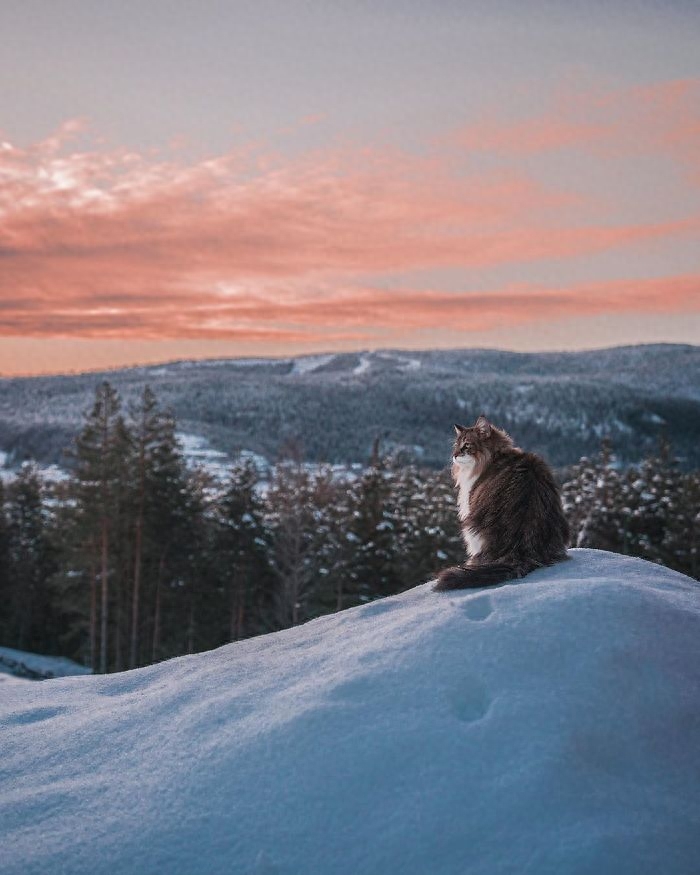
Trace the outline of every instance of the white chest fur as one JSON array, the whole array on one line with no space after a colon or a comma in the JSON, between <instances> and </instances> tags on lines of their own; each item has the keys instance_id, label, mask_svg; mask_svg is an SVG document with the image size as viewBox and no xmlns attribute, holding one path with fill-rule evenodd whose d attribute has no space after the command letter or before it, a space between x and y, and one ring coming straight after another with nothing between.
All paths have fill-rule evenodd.
<instances>
[{"instance_id":1,"label":"white chest fur","mask_svg":"<svg viewBox=\"0 0 700 875\"><path fill-rule=\"evenodd\" d=\"M468 457L464 459L455 460L456 466L456 480L458 488L458 503L459 515L462 522L466 520L470 512L470 497L472 488L478 476L475 471L474 460Z\"/></svg>"},{"instance_id":2,"label":"white chest fur","mask_svg":"<svg viewBox=\"0 0 700 875\"><path fill-rule=\"evenodd\" d=\"M470 498L473 486L479 476L474 469L474 461L470 457L457 461L458 508L460 520L464 523L468 519L470 512ZM463 536L470 558L481 552L483 545L483 538L474 532L466 525L462 531Z\"/></svg>"}]
</instances>

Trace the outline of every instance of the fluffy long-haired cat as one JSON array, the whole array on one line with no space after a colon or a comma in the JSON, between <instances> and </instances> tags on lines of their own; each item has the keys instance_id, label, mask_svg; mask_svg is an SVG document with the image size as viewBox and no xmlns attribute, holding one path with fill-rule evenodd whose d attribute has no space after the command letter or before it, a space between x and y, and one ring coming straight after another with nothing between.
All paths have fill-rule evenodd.
<instances>
[{"instance_id":1,"label":"fluffy long-haired cat","mask_svg":"<svg viewBox=\"0 0 700 875\"><path fill-rule=\"evenodd\" d=\"M469 557L465 566L447 568L440 573L435 590L446 590L494 585L523 576L537 568L551 565L567 558L566 549L569 538L569 527L563 512L559 491L550 468L538 455L520 450L505 432L492 425L484 416L480 416L473 427L455 426L456 436L453 457L453 473L458 490L458 506L463 536Z\"/></svg>"}]
</instances>

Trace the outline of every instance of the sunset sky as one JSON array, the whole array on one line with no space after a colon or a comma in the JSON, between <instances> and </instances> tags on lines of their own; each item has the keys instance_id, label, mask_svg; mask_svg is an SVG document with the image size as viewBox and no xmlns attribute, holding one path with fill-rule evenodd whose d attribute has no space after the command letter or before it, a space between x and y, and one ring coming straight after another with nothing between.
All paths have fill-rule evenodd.
<instances>
[{"instance_id":1,"label":"sunset sky","mask_svg":"<svg viewBox=\"0 0 700 875\"><path fill-rule=\"evenodd\" d=\"M0 374L59 372L183 358L292 354L350 349L476 346L525 350L574 349L638 342L700 342L700 2L494 2L390 0L244 2L209 0L0 0Z\"/></svg>"}]
</instances>

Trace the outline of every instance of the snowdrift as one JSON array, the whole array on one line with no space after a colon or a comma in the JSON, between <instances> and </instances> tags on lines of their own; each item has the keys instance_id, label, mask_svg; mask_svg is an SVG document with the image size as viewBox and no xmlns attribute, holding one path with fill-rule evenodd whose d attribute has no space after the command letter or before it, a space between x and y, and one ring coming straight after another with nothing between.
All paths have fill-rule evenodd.
<instances>
[{"instance_id":1,"label":"snowdrift","mask_svg":"<svg viewBox=\"0 0 700 875\"><path fill-rule=\"evenodd\" d=\"M570 561L497 589L435 594L427 584L396 597L320 619L294 629L119 675L81 677L4 686L0 695L0 871L5 875L40 873L231 875L466 875L530 872L691 875L700 865L700 587L686 577L642 561L589 550L573 550Z\"/></svg>"}]
</instances>

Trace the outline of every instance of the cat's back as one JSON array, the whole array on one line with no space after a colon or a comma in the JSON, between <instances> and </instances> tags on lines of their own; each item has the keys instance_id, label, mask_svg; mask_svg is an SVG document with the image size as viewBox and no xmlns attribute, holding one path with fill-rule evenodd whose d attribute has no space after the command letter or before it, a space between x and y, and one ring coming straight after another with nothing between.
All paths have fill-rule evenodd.
<instances>
[{"instance_id":1,"label":"cat's back","mask_svg":"<svg viewBox=\"0 0 700 875\"><path fill-rule=\"evenodd\" d=\"M552 469L539 454L513 449L494 457L485 474L475 499L471 520L478 530L483 529L492 531L493 551L498 554L515 553L517 544L524 543L522 532L527 532L530 548L548 556L560 557L568 537L568 526L561 505L559 491Z\"/></svg>"},{"instance_id":2,"label":"cat's back","mask_svg":"<svg viewBox=\"0 0 700 875\"><path fill-rule=\"evenodd\" d=\"M501 486L511 480L525 487L529 484L555 485L553 474L550 467L544 459L536 453L527 452L514 448L495 456L485 473L488 479L499 482Z\"/></svg>"},{"instance_id":3,"label":"cat's back","mask_svg":"<svg viewBox=\"0 0 700 875\"><path fill-rule=\"evenodd\" d=\"M509 514L518 511L526 514L544 506L558 507L560 503L559 493L553 473L546 461L538 454L514 448L496 455L480 480L477 499L477 503L490 506L492 512Z\"/></svg>"}]
</instances>

